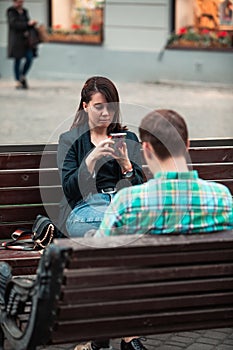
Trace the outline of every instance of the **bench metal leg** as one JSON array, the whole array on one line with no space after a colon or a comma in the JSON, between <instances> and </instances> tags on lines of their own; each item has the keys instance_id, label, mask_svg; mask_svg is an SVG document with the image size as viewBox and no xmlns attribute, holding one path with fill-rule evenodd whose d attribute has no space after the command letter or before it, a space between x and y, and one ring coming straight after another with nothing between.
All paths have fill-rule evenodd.
<instances>
[{"instance_id":1,"label":"bench metal leg","mask_svg":"<svg viewBox=\"0 0 233 350\"><path fill-rule=\"evenodd\" d=\"M0 329L0 350L4 350L4 334L1 328Z\"/></svg>"},{"instance_id":2,"label":"bench metal leg","mask_svg":"<svg viewBox=\"0 0 233 350\"><path fill-rule=\"evenodd\" d=\"M8 282L11 278L12 276L11 272L11 268L8 264L4 262L0 262L0 301L1 307L4 303L4 298L6 286Z\"/></svg>"}]
</instances>

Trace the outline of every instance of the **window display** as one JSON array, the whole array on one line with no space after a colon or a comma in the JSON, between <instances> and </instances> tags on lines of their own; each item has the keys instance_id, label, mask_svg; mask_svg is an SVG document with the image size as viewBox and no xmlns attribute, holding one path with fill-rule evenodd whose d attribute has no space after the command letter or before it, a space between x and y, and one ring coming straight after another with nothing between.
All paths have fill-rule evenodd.
<instances>
[{"instance_id":1,"label":"window display","mask_svg":"<svg viewBox=\"0 0 233 350\"><path fill-rule=\"evenodd\" d=\"M51 27L49 30L50 41L55 42L69 42L85 43L100 44L103 40L103 14L105 1L103 0L51 0Z\"/></svg>"},{"instance_id":2,"label":"window display","mask_svg":"<svg viewBox=\"0 0 233 350\"><path fill-rule=\"evenodd\" d=\"M233 20L233 0L176 0L175 5L175 15L174 13L175 30L172 34L167 43L168 47L187 47L213 49L219 48L221 49L232 48Z\"/></svg>"}]
</instances>

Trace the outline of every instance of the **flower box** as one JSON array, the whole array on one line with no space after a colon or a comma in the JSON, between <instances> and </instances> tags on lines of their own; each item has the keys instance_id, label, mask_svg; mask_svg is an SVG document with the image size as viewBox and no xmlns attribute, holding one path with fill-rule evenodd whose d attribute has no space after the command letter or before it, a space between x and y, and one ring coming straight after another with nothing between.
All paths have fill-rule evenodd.
<instances>
[{"instance_id":1,"label":"flower box","mask_svg":"<svg viewBox=\"0 0 233 350\"><path fill-rule=\"evenodd\" d=\"M232 42L232 38L231 34L225 31L212 31L205 29L199 31L191 27L183 27L177 33L173 33L168 40L167 44L167 48L184 48L207 49L233 49Z\"/></svg>"},{"instance_id":2,"label":"flower box","mask_svg":"<svg viewBox=\"0 0 233 350\"><path fill-rule=\"evenodd\" d=\"M100 44L102 41L100 34L74 34L56 33L53 33L49 34L49 42L74 43L87 43Z\"/></svg>"}]
</instances>

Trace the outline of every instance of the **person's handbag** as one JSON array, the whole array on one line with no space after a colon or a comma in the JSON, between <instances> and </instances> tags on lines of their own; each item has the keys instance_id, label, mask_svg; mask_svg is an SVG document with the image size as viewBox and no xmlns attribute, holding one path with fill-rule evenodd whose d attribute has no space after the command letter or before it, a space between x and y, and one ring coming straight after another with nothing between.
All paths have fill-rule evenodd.
<instances>
[{"instance_id":1,"label":"person's handbag","mask_svg":"<svg viewBox=\"0 0 233 350\"><path fill-rule=\"evenodd\" d=\"M49 36L48 34L45 26L41 24L42 25L38 25L36 28L38 32L40 41L40 43L47 42L49 41Z\"/></svg>"},{"instance_id":2,"label":"person's handbag","mask_svg":"<svg viewBox=\"0 0 233 350\"><path fill-rule=\"evenodd\" d=\"M27 46L32 49L37 47L37 45L41 42L38 30L37 28L33 26L34 27L30 27L27 32Z\"/></svg>"},{"instance_id":3,"label":"person's handbag","mask_svg":"<svg viewBox=\"0 0 233 350\"><path fill-rule=\"evenodd\" d=\"M44 249L45 248L52 242L54 235L55 227L52 222L49 218L41 215L38 215L32 227L33 236L32 238L35 243L36 247Z\"/></svg>"},{"instance_id":4,"label":"person's handbag","mask_svg":"<svg viewBox=\"0 0 233 350\"><path fill-rule=\"evenodd\" d=\"M22 229L18 229L14 232L13 232L11 236L12 240L7 242L2 242L2 247L7 249L22 250L40 250L44 249L52 242L55 232L55 227L51 220L47 217L40 215L38 215L32 227L32 231Z\"/></svg>"}]
</instances>

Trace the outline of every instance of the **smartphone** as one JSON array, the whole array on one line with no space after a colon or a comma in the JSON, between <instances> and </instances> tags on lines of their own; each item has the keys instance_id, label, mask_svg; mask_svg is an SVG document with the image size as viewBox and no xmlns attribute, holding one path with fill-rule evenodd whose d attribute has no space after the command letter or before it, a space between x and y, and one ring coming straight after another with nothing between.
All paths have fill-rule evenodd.
<instances>
[{"instance_id":1,"label":"smartphone","mask_svg":"<svg viewBox=\"0 0 233 350\"><path fill-rule=\"evenodd\" d=\"M118 149L122 147L122 145L125 140L127 133L121 132L123 133L110 133L111 139L115 142L112 146L114 150L116 155L118 154Z\"/></svg>"}]
</instances>

